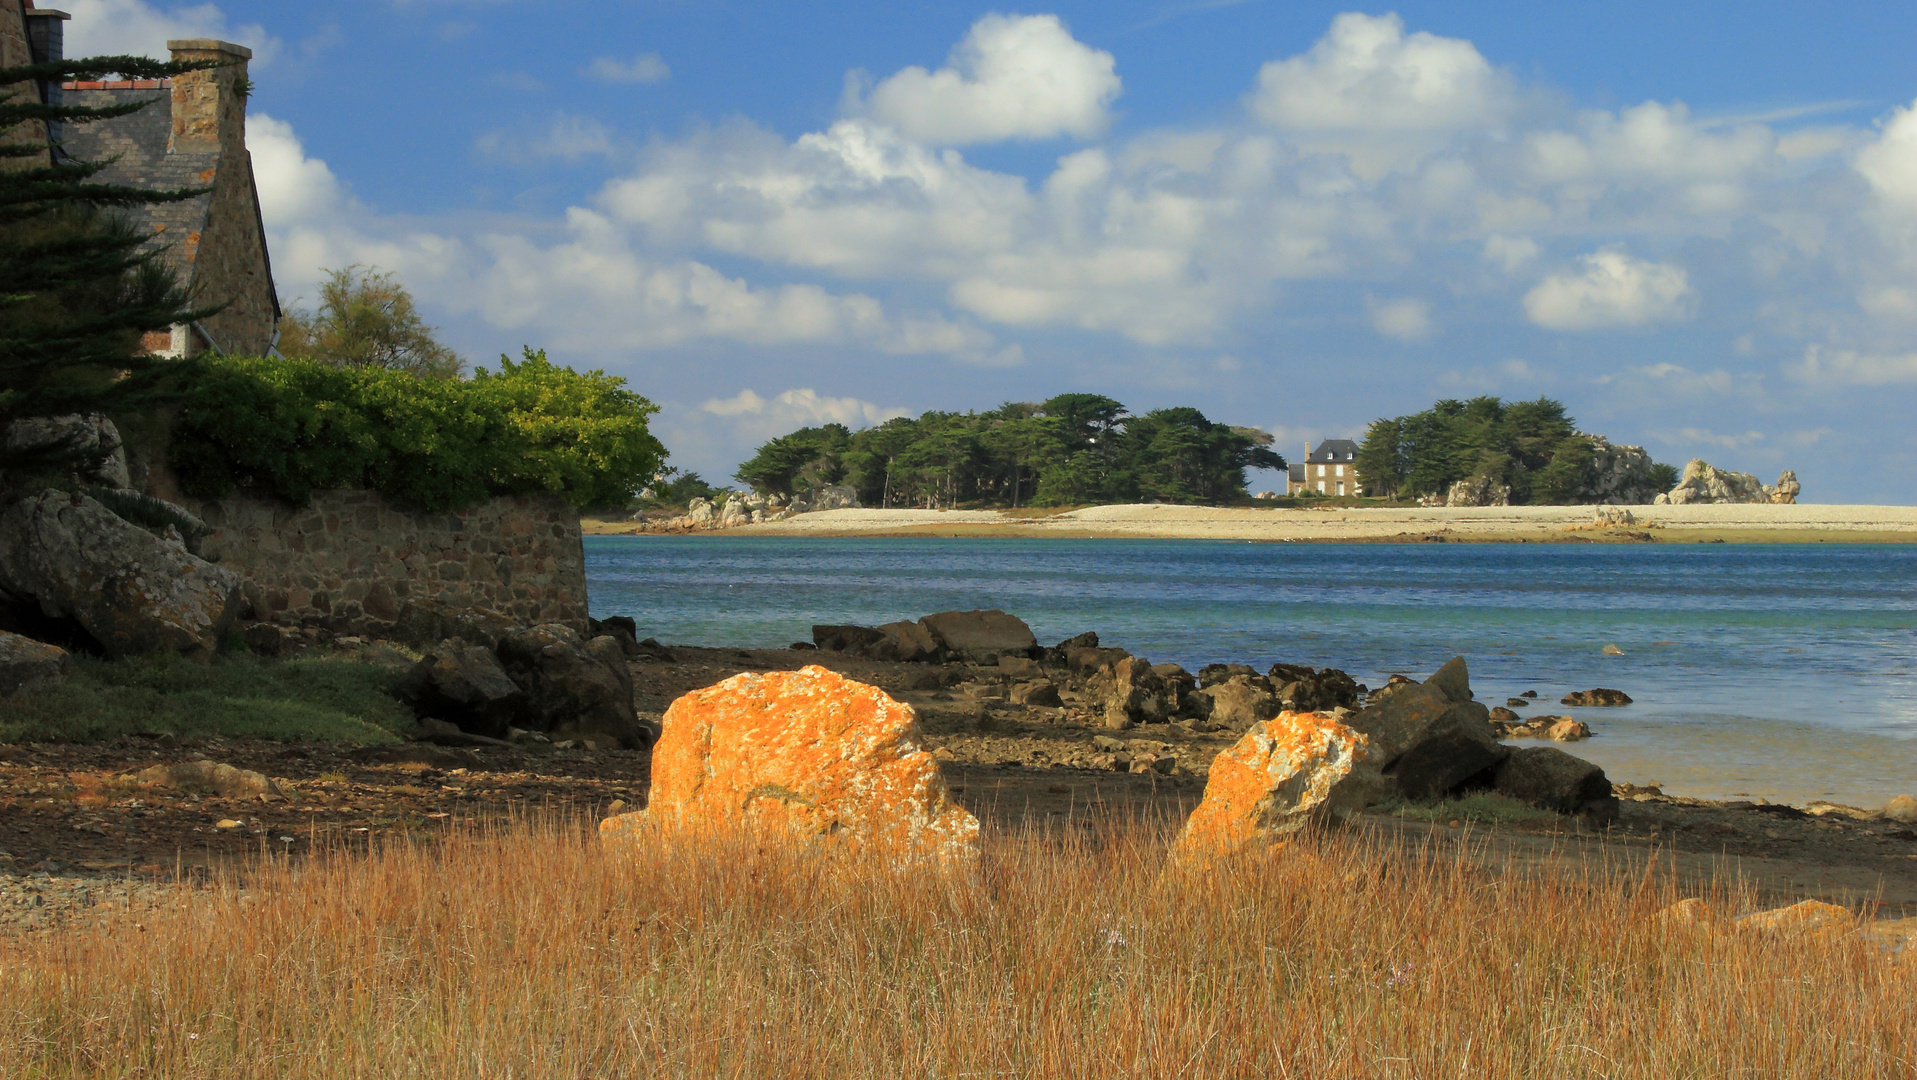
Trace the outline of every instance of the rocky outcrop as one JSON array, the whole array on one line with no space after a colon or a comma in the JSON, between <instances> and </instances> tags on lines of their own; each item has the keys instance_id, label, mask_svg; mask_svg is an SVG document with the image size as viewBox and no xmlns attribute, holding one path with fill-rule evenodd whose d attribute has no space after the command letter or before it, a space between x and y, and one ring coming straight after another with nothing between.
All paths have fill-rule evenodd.
<instances>
[{"instance_id":1,"label":"rocky outcrop","mask_svg":"<svg viewBox=\"0 0 1917 1080\"><path fill-rule=\"evenodd\" d=\"M820 649L885 661L930 662L957 659L979 664L995 664L1003 657L1035 658L1044 655L1030 629L1022 620L995 609L976 611L954 611L925 616L916 622L895 622L876 627L841 624L812 626L813 644Z\"/></svg>"},{"instance_id":2,"label":"rocky outcrop","mask_svg":"<svg viewBox=\"0 0 1917 1080\"><path fill-rule=\"evenodd\" d=\"M1599 766L1553 748L1535 747L1515 751L1498 767L1493 786L1499 792L1541 808L1565 814L1587 814L1603 818L1615 818L1619 806L1609 781Z\"/></svg>"},{"instance_id":3,"label":"rocky outcrop","mask_svg":"<svg viewBox=\"0 0 1917 1080\"><path fill-rule=\"evenodd\" d=\"M943 612L923 617L918 623L952 653L977 663L996 663L999 655L1037 656L1039 652L1036 638L1028 625L1018 618L997 609Z\"/></svg>"},{"instance_id":4,"label":"rocky outcrop","mask_svg":"<svg viewBox=\"0 0 1917 1080\"><path fill-rule=\"evenodd\" d=\"M1802 489L1794 471L1786 469L1781 472L1777 484L1768 489L1769 501L1774 504L1795 504Z\"/></svg>"},{"instance_id":5,"label":"rocky outcrop","mask_svg":"<svg viewBox=\"0 0 1917 1080\"><path fill-rule=\"evenodd\" d=\"M35 602L47 617L75 620L111 656L120 657L166 651L197 653L214 651L239 610L242 583L239 575L192 555L181 543L164 540L124 520L90 497L49 490L24 498L0 516L0 592Z\"/></svg>"},{"instance_id":6,"label":"rocky outcrop","mask_svg":"<svg viewBox=\"0 0 1917 1080\"><path fill-rule=\"evenodd\" d=\"M1268 689L1266 681L1254 675L1237 674L1222 682L1214 683L1197 691L1207 704L1202 716L1211 727L1234 731L1245 731L1255 725L1274 718L1284 711L1277 696Z\"/></svg>"},{"instance_id":7,"label":"rocky outcrop","mask_svg":"<svg viewBox=\"0 0 1917 1080\"><path fill-rule=\"evenodd\" d=\"M1773 489L1767 488L1754 475L1717 469L1700 459L1692 459L1686 466L1678 483L1670 492L1657 496L1656 504L1681 505L1703 503L1747 504L1772 502ZM1790 498L1794 502L1797 492L1792 491ZM1789 474L1791 481L1795 482L1794 474Z\"/></svg>"},{"instance_id":8,"label":"rocky outcrop","mask_svg":"<svg viewBox=\"0 0 1917 1080\"><path fill-rule=\"evenodd\" d=\"M496 652L504 670L526 693L526 721L532 729L572 738L611 740L629 748L649 745L658 734L640 722L634 707L632 677L618 640L610 635L587 639L563 624L544 624L512 633L501 641Z\"/></svg>"},{"instance_id":9,"label":"rocky outcrop","mask_svg":"<svg viewBox=\"0 0 1917 1080\"><path fill-rule=\"evenodd\" d=\"M1306 666L1277 663L1270 668L1266 676L1286 711L1327 711L1340 708L1355 708L1364 689L1345 672L1336 668L1314 669Z\"/></svg>"},{"instance_id":10,"label":"rocky outcrop","mask_svg":"<svg viewBox=\"0 0 1917 1080\"><path fill-rule=\"evenodd\" d=\"M1559 702L1564 705L1578 707L1619 707L1633 704L1633 698L1619 690L1602 687L1568 693Z\"/></svg>"},{"instance_id":11,"label":"rocky outcrop","mask_svg":"<svg viewBox=\"0 0 1917 1080\"><path fill-rule=\"evenodd\" d=\"M414 709L416 715L448 721L467 733L498 739L505 738L509 727L522 722L528 713L528 700L523 690L513 682L494 654L480 645L449 639L429 650L395 687L395 695Z\"/></svg>"},{"instance_id":12,"label":"rocky outcrop","mask_svg":"<svg viewBox=\"0 0 1917 1080\"><path fill-rule=\"evenodd\" d=\"M1144 657L1127 656L1093 679L1089 690L1102 702L1104 727L1114 730L1124 730L1137 724L1166 722L1172 714L1167 685Z\"/></svg>"},{"instance_id":13,"label":"rocky outcrop","mask_svg":"<svg viewBox=\"0 0 1917 1080\"><path fill-rule=\"evenodd\" d=\"M978 851L979 824L971 814L952 802L934 758L924 750L914 711L877 689L814 665L795 672L746 673L681 697L666 711L663 732L653 751L650 803L645 812L608 818L601 826L602 836L614 840L648 823L715 828L740 827L873 849L904 861L971 861Z\"/></svg>"},{"instance_id":14,"label":"rocky outcrop","mask_svg":"<svg viewBox=\"0 0 1917 1080\"><path fill-rule=\"evenodd\" d=\"M1174 849L1181 855L1219 855L1293 834L1315 816L1337 817L1359 810L1380 798L1384 787L1374 767L1367 738L1337 720L1313 713L1285 713L1254 725L1239 742L1214 758L1202 801L1188 819Z\"/></svg>"},{"instance_id":15,"label":"rocky outcrop","mask_svg":"<svg viewBox=\"0 0 1917 1080\"><path fill-rule=\"evenodd\" d=\"M261 773L207 760L198 760L151 767L134 775L133 780L137 783L156 787L177 788L199 788L226 798L278 797L282 794L277 784Z\"/></svg>"},{"instance_id":16,"label":"rocky outcrop","mask_svg":"<svg viewBox=\"0 0 1917 1080\"><path fill-rule=\"evenodd\" d=\"M0 700L22 691L57 685L64 681L70 665L69 654L61 648L5 631L0 631Z\"/></svg>"},{"instance_id":17,"label":"rocky outcrop","mask_svg":"<svg viewBox=\"0 0 1917 1080\"><path fill-rule=\"evenodd\" d=\"M1508 506L1511 492L1509 485L1499 482L1495 477L1481 475L1454 482L1446 494L1444 505L1452 507L1475 507Z\"/></svg>"},{"instance_id":18,"label":"rocky outcrop","mask_svg":"<svg viewBox=\"0 0 1917 1080\"><path fill-rule=\"evenodd\" d=\"M83 463L74 472L74 478L84 483L125 490L131 486L128 464L121 437L112 421L102 414L69 414L49 417L31 417L15 421L6 428L6 449L12 453L49 453Z\"/></svg>"},{"instance_id":19,"label":"rocky outcrop","mask_svg":"<svg viewBox=\"0 0 1917 1080\"><path fill-rule=\"evenodd\" d=\"M1662 493L1652 474L1655 463L1643 447L1611 444L1604 436L1583 435L1593 448L1586 481L1574 501L1582 503L1623 505L1641 505L1651 503Z\"/></svg>"},{"instance_id":20,"label":"rocky outcrop","mask_svg":"<svg viewBox=\"0 0 1917 1080\"><path fill-rule=\"evenodd\" d=\"M1472 699L1465 662L1457 657L1422 684L1406 684L1346 719L1351 727L1369 737L1377 765L1405 798L1430 799L1442 797L1498 765L1511 752L1500 744L1497 730L1490 722L1488 708Z\"/></svg>"},{"instance_id":21,"label":"rocky outcrop","mask_svg":"<svg viewBox=\"0 0 1917 1080\"><path fill-rule=\"evenodd\" d=\"M1883 818L1904 824L1917 825L1917 798L1909 795L1900 795L1890 800L1881 812Z\"/></svg>"}]
</instances>

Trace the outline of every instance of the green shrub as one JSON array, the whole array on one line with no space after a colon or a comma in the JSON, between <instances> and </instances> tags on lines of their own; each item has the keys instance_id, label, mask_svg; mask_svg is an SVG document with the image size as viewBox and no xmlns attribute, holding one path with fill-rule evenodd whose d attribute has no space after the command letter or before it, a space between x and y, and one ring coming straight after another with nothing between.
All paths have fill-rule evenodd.
<instances>
[{"instance_id":1,"label":"green shrub","mask_svg":"<svg viewBox=\"0 0 1917 1080\"><path fill-rule=\"evenodd\" d=\"M596 370L584 374L550 364L543 351L526 350L518 363L502 355L498 373L479 369L470 381L424 379L405 372L374 368L342 368L314 361L226 356L207 361L205 374L187 394L171 432L167 457L187 494L218 498L240 487L258 488L294 505L304 505L317 489L365 487L427 510L467 507L495 495L558 492L576 507L621 503L655 474L667 452L648 431L647 419L658 407L624 387L624 380Z\"/></svg>"},{"instance_id":2,"label":"green shrub","mask_svg":"<svg viewBox=\"0 0 1917 1080\"><path fill-rule=\"evenodd\" d=\"M205 663L190 662L169 653L114 662L76 655L68 680L60 686L28 691L8 700L0 725L0 743L51 741L91 742L129 735L168 733L183 737L248 737L287 740L317 740L364 744L389 743L417 727L411 711L387 692L396 678L391 671L347 657L330 655L279 661L238 654L225 654Z\"/></svg>"}]
</instances>

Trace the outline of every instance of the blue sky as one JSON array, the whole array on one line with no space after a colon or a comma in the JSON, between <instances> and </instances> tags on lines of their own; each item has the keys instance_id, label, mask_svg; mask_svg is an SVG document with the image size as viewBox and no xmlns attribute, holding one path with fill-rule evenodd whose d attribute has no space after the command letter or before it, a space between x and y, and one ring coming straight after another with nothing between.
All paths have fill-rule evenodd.
<instances>
[{"instance_id":1,"label":"blue sky","mask_svg":"<svg viewBox=\"0 0 1917 1080\"><path fill-rule=\"evenodd\" d=\"M1020 8L940 4L502 3L478 0L204 3L68 0L70 52L153 52L172 36L222 36L256 48L249 133L283 299L310 297L322 269L359 262L397 272L453 345L478 362L532 343L564 362L616 371L664 408L655 425L679 465L721 480L764 437L827 419L858 425L929 408L981 408L1073 390L1103 391L1139 410L1191 403L1216 420L1271 430L1285 455L1446 396L1558 397L1589 430L1679 464L1694 456L1770 479L1794 467L1811 502L1917 502L1917 62L1917 12L1907 4L1399 4L1392 8L1265 2L1055 4Z\"/></svg>"}]
</instances>

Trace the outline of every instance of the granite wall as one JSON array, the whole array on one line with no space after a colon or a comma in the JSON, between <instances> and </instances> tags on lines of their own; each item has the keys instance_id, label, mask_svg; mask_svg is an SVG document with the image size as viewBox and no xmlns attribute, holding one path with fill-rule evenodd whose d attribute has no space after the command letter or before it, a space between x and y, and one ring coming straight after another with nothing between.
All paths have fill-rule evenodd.
<instances>
[{"instance_id":1,"label":"granite wall","mask_svg":"<svg viewBox=\"0 0 1917 1080\"><path fill-rule=\"evenodd\" d=\"M368 632L396 619L407 600L425 600L456 607L493 609L525 625L558 621L585 632L587 614L583 548L578 515L558 496L501 497L460 512L428 513L401 506L372 491L339 490L316 493L309 507L295 508L267 497L240 495L220 500L180 500L211 527L200 548L204 556L240 573L255 619L286 623L314 621L340 632Z\"/></svg>"}]
</instances>

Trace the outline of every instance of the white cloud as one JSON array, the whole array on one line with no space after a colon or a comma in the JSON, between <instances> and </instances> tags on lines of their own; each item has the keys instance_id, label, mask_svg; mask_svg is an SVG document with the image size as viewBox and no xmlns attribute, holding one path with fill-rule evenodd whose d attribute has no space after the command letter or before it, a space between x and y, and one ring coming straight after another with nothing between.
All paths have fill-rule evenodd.
<instances>
[{"instance_id":1,"label":"white cloud","mask_svg":"<svg viewBox=\"0 0 1917 1080\"><path fill-rule=\"evenodd\" d=\"M1579 258L1579 269L1552 274L1526 294L1522 302L1529 320L1545 329L1577 331L1681 320L1688 315L1691 292L1686 271L1676 266L1636 259L1616 249L1607 248Z\"/></svg>"},{"instance_id":2,"label":"white cloud","mask_svg":"<svg viewBox=\"0 0 1917 1080\"><path fill-rule=\"evenodd\" d=\"M568 114L559 114L552 117L540 129L529 131L496 130L484 133L475 140L475 149L486 156L517 163L524 163L547 159L556 159L573 162L589 157L609 155L616 149L617 141L612 131L596 119Z\"/></svg>"},{"instance_id":3,"label":"white cloud","mask_svg":"<svg viewBox=\"0 0 1917 1080\"><path fill-rule=\"evenodd\" d=\"M1819 385L1856 386L1876 386L1917 383L1917 352L1878 354L1863 353L1855 350L1833 349L1814 344L1807 347L1802 362L1789 368L1789 374L1802 382Z\"/></svg>"},{"instance_id":4,"label":"white cloud","mask_svg":"<svg viewBox=\"0 0 1917 1080\"><path fill-rule=\"evenodd\" d=\"M912 415L908 409L881 406L858 398L821 396L811 388L787 389L768 401L748 387L730 398L707 400L700 405L701 411L725 418L745 415L770 418L775 425L785 430L825 423L839 423L855 429L880 424L890 419Z\"/></svg>"},{"instance_id":5,"label":"white cloud","mask_svg":"<svg viewBox=\"0 0 1917 1080\"><path fill-rule=\"evenodd\" d=\"M1860 149L1855 156L1854 166L1869 184L1876 197L1887 206L1903 212L1917 211L1917 103L1909 107L1895 110L1883 127L1878 138Z\"/></svg>"},{"instance_id":6,"label":"white cloud","mask_svg":"<svg viewBox=\"0 0 1917 1080\"><path fill-rule=\"evenodd\" d=\"M655 51L636 55L632 60L622 60L610 57L596 57L584 71L587 76L599 81L618 84L646 84L664 81L671 76L671 68Z\"/></svg>"},{"instance_id":7,"label":"white cloud","mask_svg":"<svg viewBox=\"0 0 1917 1080\"><path fill-rule=\"evenodd\" d=\"M1056 15L1015 17L990 14L979 20L949 56L948 65L933 72L913 65L878 83L863 104L868 115L896 128L908 138L936 145L958 145L1014 139L1039 139L1067 135L1088 139L1101 133L1109 123L1108 107L1122 89L1112 54L1078 43Z\"/></svg>"},{"instance_id":8,"label":"white cloud","mask_svg":"<svg viewBox=\"0 0 1917 1080\"><path fill-rule=\"evenodd\" d=\"M1514 274L1526 267L1541 254L1541 247L1531 238L1521 236L1513 237L1495 233L1485 238L1482 250L1483 259L1499 266L1508 274Z\"/></svg>"},{"instance_id":9,"label":"white cloud","mask_svg":"<svg viewBox=\"0 0 1917 1080\"><path fill-rule=\"evenodd\" d=\"M208 3L163 7L140 0L67 0L57 6L72 15L64 30L65 54L71 57L129 55L169 59L166 43L169 39L214 38L245 45L255 53L249 68L255 70L269 66L283 45L259 23L233 24L219 5Z\"/></svg>"},{"instance_id":10,"label":"white cloud","mask_svg":"<svg viewBox=\"0 0 1917 1080\"><path fill-rule=\"evenodd\" d=\"M1328 33L1303 55L1264 64L1258 74L1258 87L1246 103L1255 118L1274 127L1302 131L1428 132L1495 125L1511 107L1509 80L1493 68L1470 42L1419 31L1406 36L1402 19L1394 13L1376 18L1356 12L1337 15Z\"/></svg>"},{"instance_id":11,"label":"white cloud","mask_svg":"<svg viewBox=\"0 0 1917 1080\"><path fill-rule=\"evenodd\" d=\"M1754 430L1748 430L1742 433L1731 433L1721 434L1705 429L1694 427L1684 427L1673 433L1660 433L1657 438L1668 445L1704 445L1723 450L1734 451L1746 449L1764 442L1767 437L1764 433Z\"/></svg>"},{"instance_id":12,"label":"white cloud","mask_svg":"<svg viewBox=\"0 0 1917 1080\"><path fill-rule=\"evenodd\" d=\"M1431 318L1431 306L1427 301L1411 298L1386 301L1367 295L1366 300L1374 330L1384 336L1407 342L1417 342L1429 338L1436 330Z\"/></svg>"}]
</instances>

